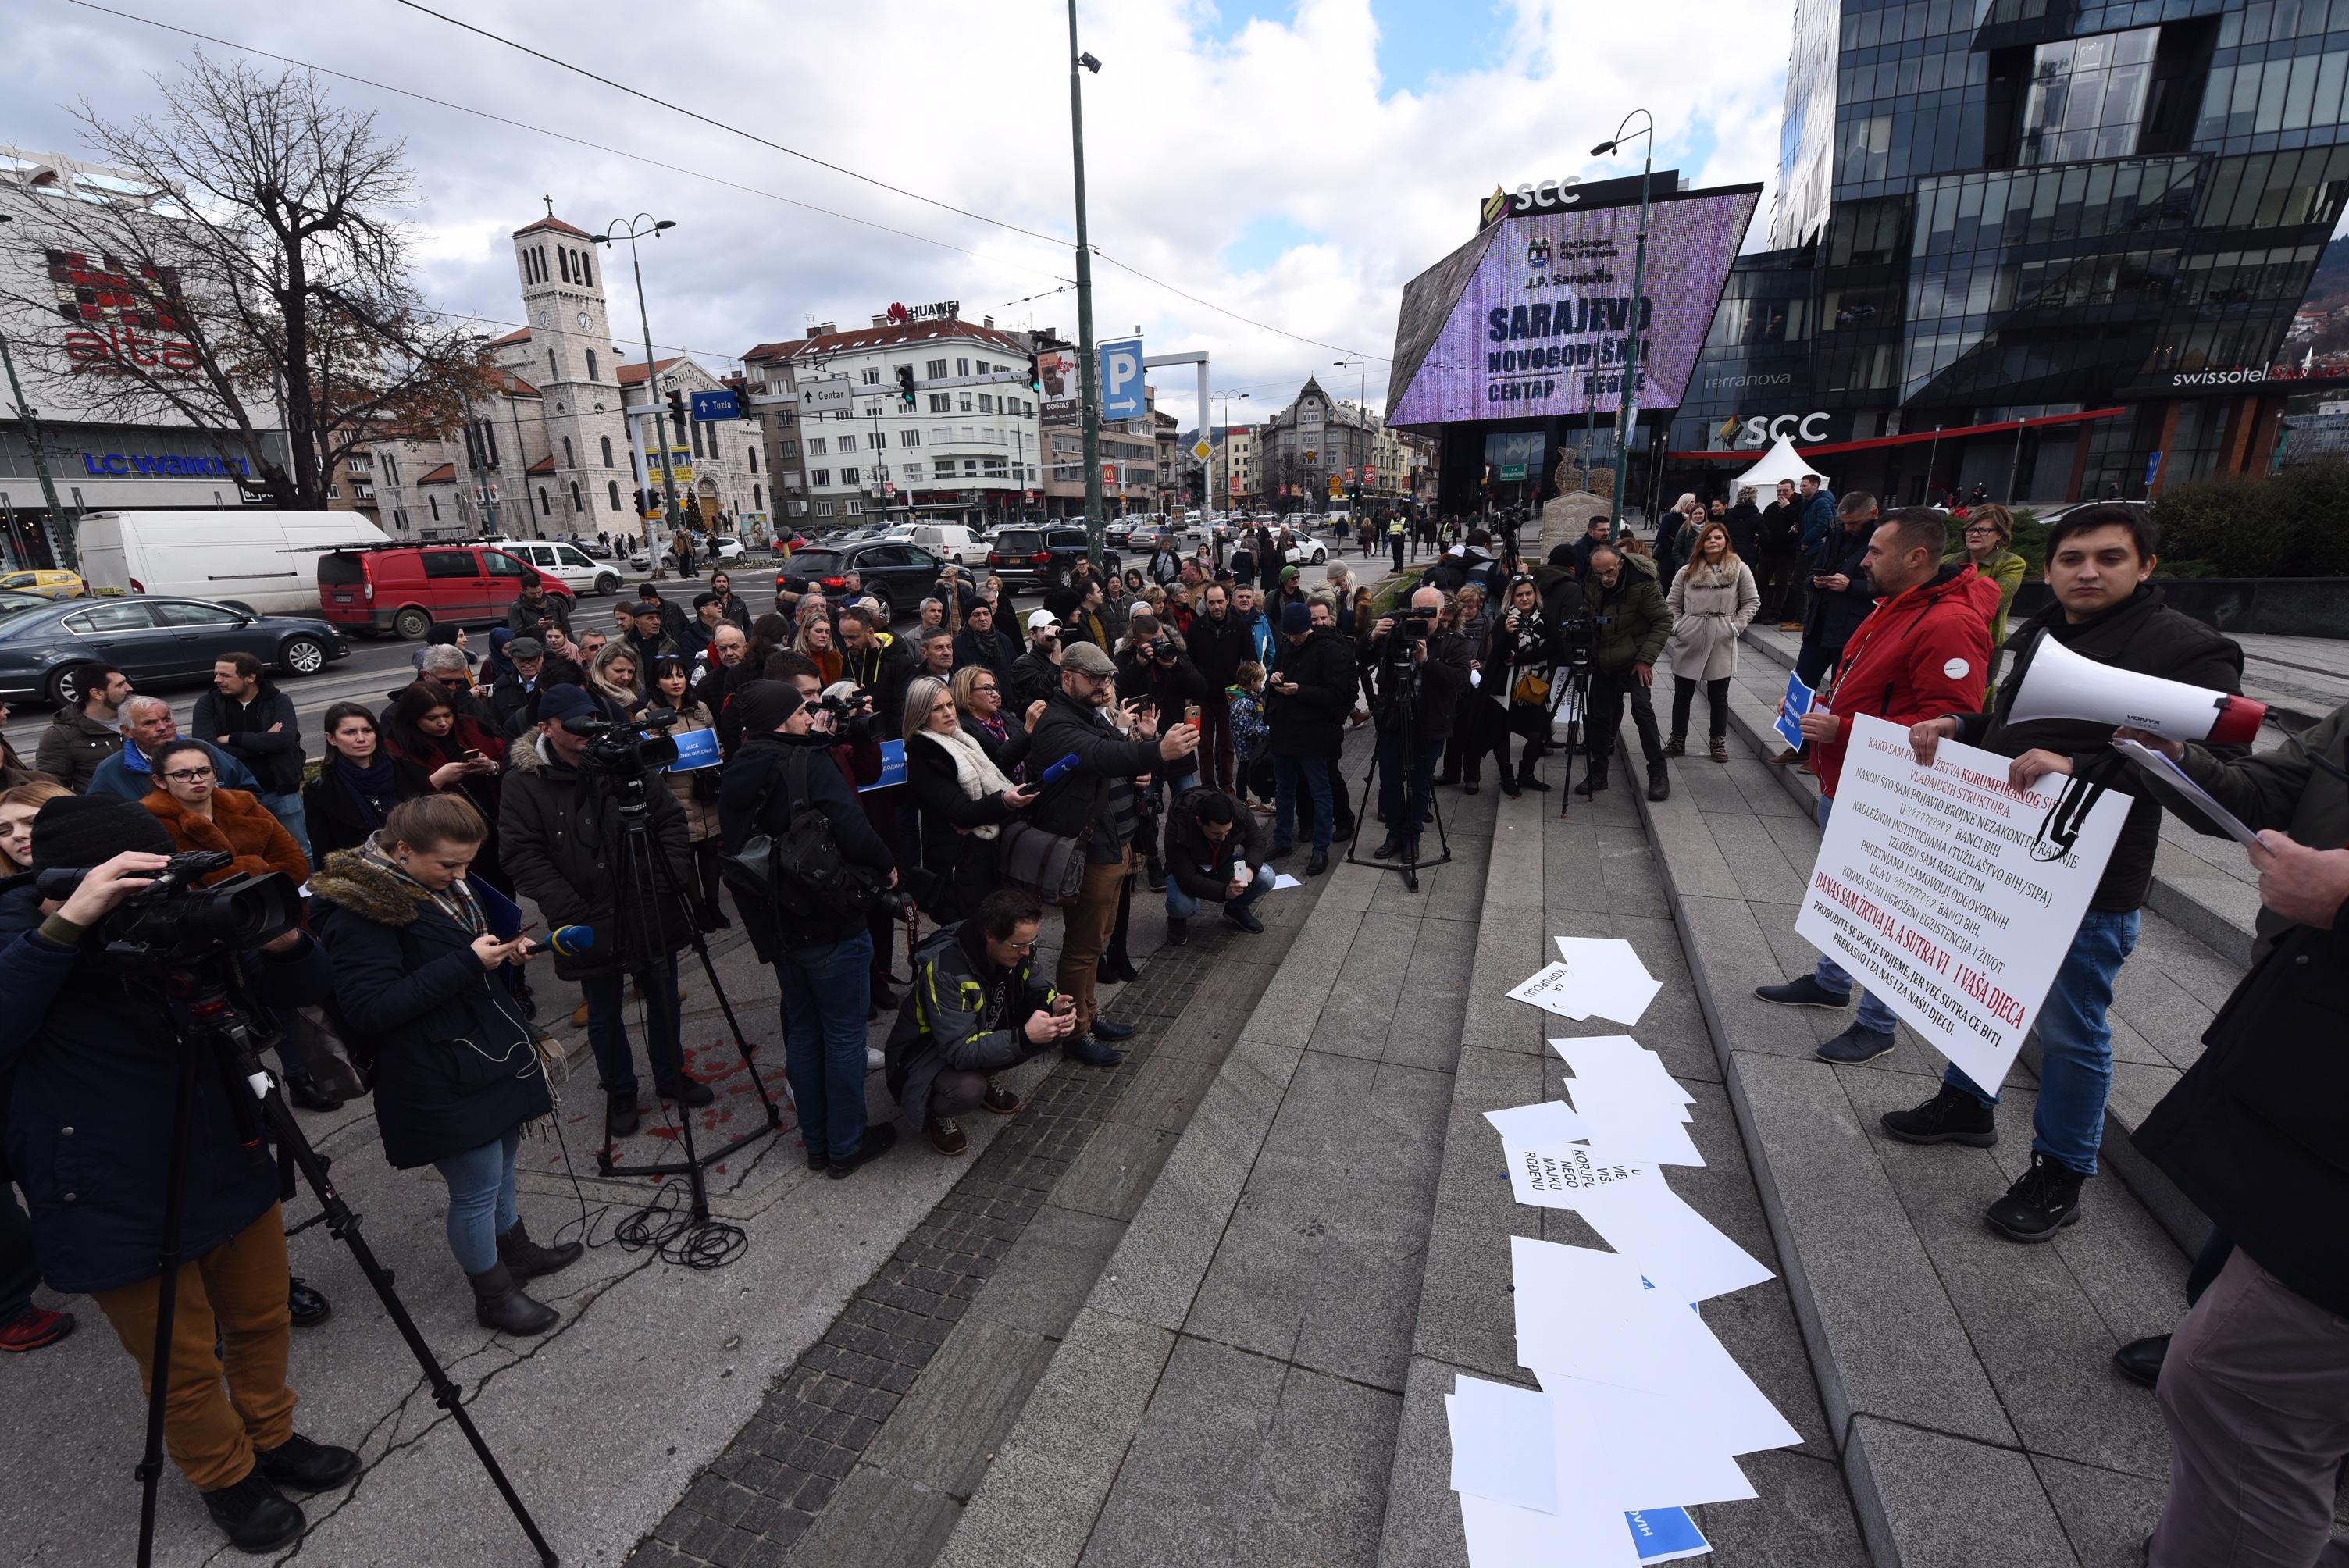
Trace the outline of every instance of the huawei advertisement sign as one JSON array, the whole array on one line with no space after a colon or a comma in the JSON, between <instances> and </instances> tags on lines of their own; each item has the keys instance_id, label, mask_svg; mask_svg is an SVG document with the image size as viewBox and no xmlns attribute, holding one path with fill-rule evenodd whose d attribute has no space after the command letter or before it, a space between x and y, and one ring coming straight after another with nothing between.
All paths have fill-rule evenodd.
<instances>
[{"instance_id":1,"label":"huawei advertisement sign","mask_svg":"<svg viewBox=\"0 0 2349 1568\"><path fill-rule=\"evenodd\" d=\"M1636 333L1640 361L1636 407L1678 406L1759 196L1752 189L1657 201L1651 209L1644 276L1635 299L1632 277L1640 211L1638 204L1516 215L1494 226L1486 250L1447 318L1438 339L1390 414L1398 425L1613 412L1624 393L1624 365Z\"/></svg>"}]
</instances>

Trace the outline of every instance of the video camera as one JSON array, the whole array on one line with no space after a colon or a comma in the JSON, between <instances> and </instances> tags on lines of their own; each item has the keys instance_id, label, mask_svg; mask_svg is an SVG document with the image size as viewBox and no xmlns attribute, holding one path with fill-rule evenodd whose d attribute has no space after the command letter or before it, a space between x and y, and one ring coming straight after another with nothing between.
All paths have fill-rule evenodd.
<instances>
[{"instance_id":1,"label":"video camera","mask_svg":"<svg viewBox=\"0 0 2349 1568\"><path fill-rule=\"evenodd\" d=\"M588 740L581 763L589 770L617 779L641 779L646 773L668 766L678 758L678 742L666 732L678 721L678 714L667 708L649 708L632 720L617 722L574 718L564 720L564 730Z\"/></svg>"},{"instance_id":2,"label":"video camera","mask_svg":"<svg viewBox=\"0 0 2349 1568\"><path fill-rule=\"evenodd\" d=\"M1439 609L1415 607L1405 605L1390 610L1386 616L1393 622L1390 636L1383 641L1381 652L1385 660L1392 663L1406 661L1411 658L1410 643L1428 639L1440 614Z\"/></svg>"},{"instance_id":3,"label":"video camera","mask_svg":"<svg viewBox=\"0 0 2349 1568\"><path fill-rule=\"evenodd\" d=\"M868 686L859 687L846 696L826 694L821 700L821 707L833 717L833 734L845 740L859 741L872 738L881 723L874 707L875 699L874 689Z\"/></svg>"},{"instance_id":4,"label":"video camera","mask_svg":"<svg viewBox=\"0 0 2349 1568\"><path fill-rule=\"evenodd\" d=\"M231 865L233 857L226 851L192 851L173 854L148 887L126 899L104 917L98 926L107 955L144 968L180 968L207 958L258 948L300 924L300 896L293 881L282 873L240 874L207 888L196 885L204 876ZM67 899L88 873L87 869L57 869L40 873L36 885L44 899Z\"/></svg>"}]
</instances>

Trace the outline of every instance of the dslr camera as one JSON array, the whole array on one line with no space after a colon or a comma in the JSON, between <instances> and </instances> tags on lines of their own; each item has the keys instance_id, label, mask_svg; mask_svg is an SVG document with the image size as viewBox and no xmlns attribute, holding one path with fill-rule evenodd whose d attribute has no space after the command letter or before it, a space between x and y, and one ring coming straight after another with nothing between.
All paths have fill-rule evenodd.
<instances>
[{"instance_id":1,"label":"dslr camera","mask_svg":"<svg viewBox=\"0 0 2349 1568\"><path fill-rule=\"evenodd\" d=\"M640 779L678 760L678 748L675 738L666 732L678 721L678 715L669 708L649 708L631 721L615 722L576 718L564 720L564 727L568 733L588 738L582 762L588 770L616 779Z\"/></svg>"},{"instance_id":2,"label":"dslr camera","mask_svg":"<svg viewBox=\"0 0 2349 1568\"><path fill-rule=\"evenodd\" d=\"M173 854L148 887L125 900L103 918L98 926L107 956L143 968L173 969L259 947L299 925L301 900L295 883L283 873L241 874L207 888L196 885L204 876L231 865L233 857L226 851L192 851ZM57 869L41 873L36 885L45 900L68 898L88 873L87 870Z\"/></svg>"}]
</instances>

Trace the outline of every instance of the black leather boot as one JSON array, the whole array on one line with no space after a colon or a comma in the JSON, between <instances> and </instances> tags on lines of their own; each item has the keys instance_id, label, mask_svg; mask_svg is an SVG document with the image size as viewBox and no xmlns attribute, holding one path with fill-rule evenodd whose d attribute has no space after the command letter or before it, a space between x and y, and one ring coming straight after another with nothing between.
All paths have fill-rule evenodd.
<instances>
[{"instance_id":1,"label":"black leather boot","mask_svg":"<svg viewBox=\"0 0 2349 1568\"><path fill-rule=\"evenodd\" d=\"M584 1243L574 1241L550 1247L534 1243L527 1234L525 1223L519 1219L512 1229L496 1238L498 1255L518 1281L556 1272L576 1261L584 1253Z\"/></svg>"},{"instance_id":2,"label":"black leather boot","mask_svg":"<svg viewBox=\"0 0 2349 1568\"><path fill-rule=\"evenodd\" d=\"M502 1261L488 1270L468 1275L475 1295L477 1320L481 1326L514 1335L533 1336L543 1332L559 1321L559 1314L527 1295L515 1282L511 1269Z\"/></svg>"}]
</instances>

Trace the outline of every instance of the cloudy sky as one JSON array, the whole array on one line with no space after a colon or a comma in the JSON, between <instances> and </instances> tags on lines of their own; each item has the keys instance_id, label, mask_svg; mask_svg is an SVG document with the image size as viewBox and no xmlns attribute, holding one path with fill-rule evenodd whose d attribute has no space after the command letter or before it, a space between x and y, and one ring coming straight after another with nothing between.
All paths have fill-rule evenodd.
<instances>
[{"instance_id":1,"label":"cloudy sky","mask_svg":"<svg viewBox=\"0 0 2349 1568\"><path fill-rule=\"evenodd\" d=\"M10 0L11 108L0 113L0 144L81 153L78 103L119 119L147 112L194 49L262 49L352 76L328 88L407 141L423 198L411 213L426 290L445 309L520 323L508 233L545 208L591 231L647 210L678 225L644 256L655 340L720 369L754 342L798 335L810 320L857 324L891 303L959 298L965 317L1075 332L1066 10L1052 0L784 0L564 1L429 0L449 15L791 149L995 221L961 216L704 124L387 0L337 0L300 7L243 0L119 0L119 10L221 39L216 45L63 0ZM1586 157L1636 107L1655 113L1659 167L1678 167L1697 184L1766 181L1749 249L1767 229L1792 0L1651 0L1632 27L1568 0L1177 0L1163 5L1080 1L1081 45L1104 65L1084 86L1097 332L1143 331L1151 353L1206 348L1237 422L1281 406L1309 373L1350 397L1361 373L1333 360L1366 355L1369 399L1381 405L1402 284L1472 233L1477 200L1497 184L1637 172L1638 163ZM1191 422L1195 381L1161 371L1161 406ZM635 302L614 290L615 329L636 335Z\"/></svg>"}]
</instances>

